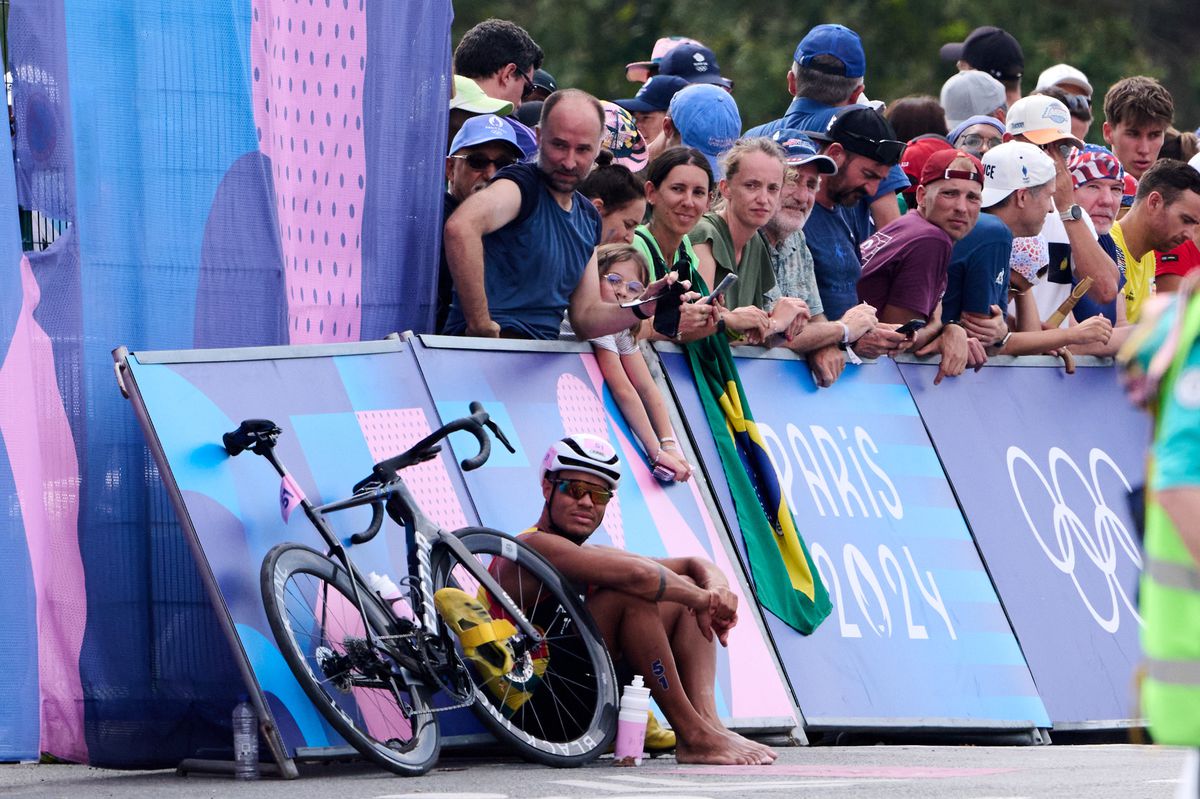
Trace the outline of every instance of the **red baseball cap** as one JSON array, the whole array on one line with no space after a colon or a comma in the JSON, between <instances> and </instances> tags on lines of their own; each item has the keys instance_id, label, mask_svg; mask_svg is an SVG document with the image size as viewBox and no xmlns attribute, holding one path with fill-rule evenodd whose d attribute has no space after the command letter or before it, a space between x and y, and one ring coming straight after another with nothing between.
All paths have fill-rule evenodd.
<instances>
[{"instance_id":1,"label":"red baseball cap","mask_svg":"<svg viewBox=\"0 0 1200 799\"><path fill-rule=\"evenodd\" d=\"M972 180L982 187L984 182L982 163L975 157L963 151L951 148L937 150L926 159L921 171L919 185L926 186L939 180L948 179L963 179ZM972 162L973 171L962 169L952 169L951 164L962 157Z\"/></svg>"},{"instance_id":2,"label":"red baseball cap","mask_svg":"<svg viewBox=\"0 0 1200 799\"><path fill-rule=\"evenodd\" d=\"M953 150L952 146L945 138L935 135L927 135L912 139L907 143L899 164L902 170L914 186L919 182L924 165L931 155L940 150Z\"/></svg>"}]
</instances>

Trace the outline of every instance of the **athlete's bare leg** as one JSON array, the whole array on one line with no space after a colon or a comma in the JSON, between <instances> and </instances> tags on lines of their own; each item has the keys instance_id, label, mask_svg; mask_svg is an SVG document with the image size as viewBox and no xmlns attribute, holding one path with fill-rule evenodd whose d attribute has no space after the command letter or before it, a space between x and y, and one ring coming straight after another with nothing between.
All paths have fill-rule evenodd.
<instances>
[{"instance_id":1,"label":"athlete's bare leg","mask_svg":"<svg viewBox=\"0 0 1200 799\"><path fill-rule=\"evenodd\" d=\"M685 683L679 672L671 641L655 603L613 590L600 590L588 598L587 603L615 660L624 659L636 672L644 676L654 698L666 716L677 736L676 758L682 763L753 765L770 763L774 758L765 753L763 747L726 731L718 722L716 726L701 714L689 698ZM716 665L709 665L709 693ZM692 679L698 680L703 668Z\"/></svg>"}]
</instances>

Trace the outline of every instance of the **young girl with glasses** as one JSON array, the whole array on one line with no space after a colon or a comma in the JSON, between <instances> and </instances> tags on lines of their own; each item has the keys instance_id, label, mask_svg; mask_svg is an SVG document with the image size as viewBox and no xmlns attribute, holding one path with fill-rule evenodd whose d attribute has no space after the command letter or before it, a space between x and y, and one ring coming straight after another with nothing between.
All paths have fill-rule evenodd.
<instances>
[{"instance_id":1,"label":"young girl with glasses","mask_svg":"<svg viewBox=\"0 0 1200 799\"><path fill-rule=\"evenodd\" d=\"M636 324L634 328L591 340L593 351L606 383L631 430L637 438L656 477L664 482L688 480L692 469L683 458L669 420L665 404L635 339ZM647 263L639 251L626 244L604 244L597 249L601 296L607 302L619 303L634 300L642 294L649 279Z\"/></svg>"}]
</instances>

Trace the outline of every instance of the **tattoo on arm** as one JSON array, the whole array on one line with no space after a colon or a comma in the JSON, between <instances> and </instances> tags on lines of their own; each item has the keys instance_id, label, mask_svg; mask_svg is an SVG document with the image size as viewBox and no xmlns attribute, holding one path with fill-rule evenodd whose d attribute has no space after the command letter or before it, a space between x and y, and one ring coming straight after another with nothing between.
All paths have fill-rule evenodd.
<instances>
[{"instance_id":1,"label":"tattoo on arm","mask_svg":"<svg viewBox=\"0 0 1200 799\"><path fill-rule=\"evenodd\" d=\"M653 599L654 602L659 602L662 598L666 589L666 568L660 564L659 569L659 582L658 589Z\"/></svg>"}]
</instances>

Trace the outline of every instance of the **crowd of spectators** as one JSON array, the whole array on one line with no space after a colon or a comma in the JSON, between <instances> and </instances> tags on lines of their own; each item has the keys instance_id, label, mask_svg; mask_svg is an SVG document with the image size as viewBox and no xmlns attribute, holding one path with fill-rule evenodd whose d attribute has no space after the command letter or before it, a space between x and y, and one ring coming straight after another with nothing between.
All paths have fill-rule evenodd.
<instances>
[{"instance_id":1,"label":"crowd of spectators","mask_svg":"<svg viewBox=\"0 0 1200 799\"><path fill-rule=\"evenodd\" d=\"M1041 353L1111 355L1122 344L1152 293L1170 291L1200 263L1200 166L1196 134L1177 130L1171 94L1151 76L1125 77L1100 94L1082 71L1066 63L1047 67L1024 96L1025 62L1019 42L1000 27L981 27L940 53L957 71L933 94L883 101L865 95L868 59L857 33L839 24L818 24L801 37L785 80L791 101L777 120L744 131L733 86L713 51L694 39L665 36L654 45L650 60L627 65L632 97L601 101L577 87L560 87L543 66L544 52L519 25L494 18L469 29L455 49L437 329L447 334L592 340L613 378L620 380L648 459L687 479L687 469L665 445L674 439L663 413L645 399L643 365L634 360L638 339L663 338L651 322L658 296L677 280L689 286L672 339L685 343L716 334L738 344L786 347L804 356L819 387L836 383L847 361L905 353L940 356L939 381L985 365L991 356ZM729 274L737 278L713 303L699 302Z\"/></svg>"}]
</instances>

